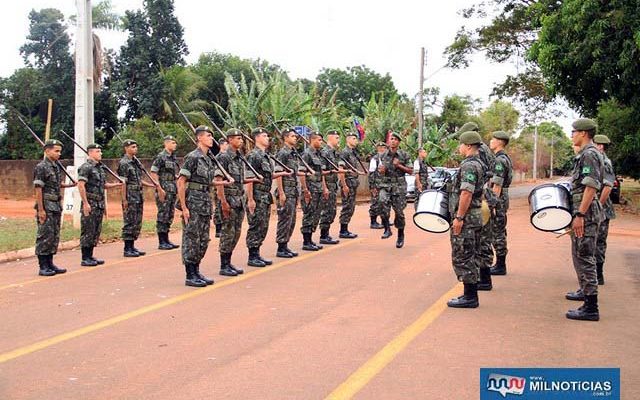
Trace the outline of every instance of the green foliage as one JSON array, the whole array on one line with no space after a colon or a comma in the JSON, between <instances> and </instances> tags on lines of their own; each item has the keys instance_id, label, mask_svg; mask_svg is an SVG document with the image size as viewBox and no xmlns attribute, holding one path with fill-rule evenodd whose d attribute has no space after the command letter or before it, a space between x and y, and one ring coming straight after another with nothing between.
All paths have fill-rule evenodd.
<instances>
[{"instance_id":1,"label":"green foliage","mask_svg":"<svg viewBox=\"0 0 640 400\"><path fill-rule=\"evenodd\" d=\"M608 100L601 104L598 111L598 128L599 132L607 135L612 142L607 154L612 161L616 173L632 177L635 179L640 179L640 118L637 108L620 105L616 100Z\"/></svg>"},{"instance_id":2,"label":"green foliage","mask_svg":"<svg viewBox=\"0 0 640 400\"><path fill-rule=\"evenodd\" d=\"M436 119L436 123L440 125L446 125L449 132L456 132L463 124L472 120L473 110L475 101L469 96L451 95L453 96L446 96L444 100L440 116Z\"/></svg>"},{"instance_id":3,"label":"green foliage","mask_svg":"<svg viewBox=\"0 0 640 400\"><path fill-rule=\"evenodd\" d=\"M499 100L495 100L489 107L482 111L479 115L481 131L485 140L489 140L491 137L491 133L500 130L505 131L513 134L518 126L519 116L520 114L511 103Z\"/></svg>"},{"instance_id":4,"label":"green foliage","mask_svg":"<svg viewBox=\"0 0 640 400\"><path fill-rule=\"evenodd\" d=\"M374 143L382 141L386 143L386 135L389 130L400 132L405 136L409 133L413 134L413 129L416 125L416 121L412 104L400 98L396 93L389 96L373 94L367 104L363 107L364 119L363 126L365 129L367 138L372 139L362 144L362 149L368 153L375 152ZM401 143L401 147L406 146L406 140Z\"/></svg>"},{"instance_id":5,"label":"green foliage","mask_svg":"<svg viewBox=\"0 0 640 400\"><path fill-rule=\"evenodd\" d=\"M459 144L455 133L450 133L445 125L430 124L425 127L422 139L422 147L426 150L427 154L426 161L433 166L441 166L454 167L461 161L461 157L457 151ZM409 152L414 159L417 158L419 147L417 129L405 138L404 148Z\"/></svg>"},{"instance_id":6,"label":"green foliage","mask_svg":"<svg viewBox=\"0 0 640 400\"><path fill-rule=\"evenodd\" d=\"M562 173L570 173L574 155L571 141L566 135L558 124L554 122L544 122L538 125L538 176L549 176L551 164L551 153L553 152L553 163L554 171ZM514 162L514 168L522 171L529 172L533 163L534 131L534 126L530 125L525 127L517 138L511 140L507 150L511 156Z\"/></svg>"}]
</instances>

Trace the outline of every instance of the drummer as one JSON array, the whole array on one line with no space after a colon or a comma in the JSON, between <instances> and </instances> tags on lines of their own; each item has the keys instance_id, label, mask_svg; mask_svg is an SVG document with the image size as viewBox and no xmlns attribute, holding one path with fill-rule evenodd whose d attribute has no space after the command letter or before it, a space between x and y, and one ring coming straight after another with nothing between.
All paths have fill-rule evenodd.
<instances>
[{"instance_id":1,"label":"drummer","mask_svg":"<svg viewBox=\"0 0 640 400\"><path fill-rule=\"evenodd\" d=\"M429 189L431 185L430 186L428 171L428 165L426 162L427 151L421 147L418 152L418 158L414 162L413 166L413 170L415 178L415 182L416 192L417 195L423 191Z\"/></svg>"},{"instance_id":2,"label":"drummer","mask_svg":"<svg viewBox=\"0 0 640 400\"><path fill-rule=\"evenodd\" d=\"M598 288L596 268L596 239L602 211L601 205L596 196L602 185L604 165L603 157L594 144L593 140L597 127L596 123L590 119L579 119L574 122L571 138L574 146L579 146L580 150L573 161L572 184L571 194L572 198L574 219L572 225L571 246L573 264L576 271L580 287L577 291L567 293L566 298L570 300L584 301L584 305L577 309L568 311L565 316L570 319L595 321L599 321L598 296Z\"/></svg>"},{"instance_id":3,"label":"drummer","mask_svg":"<svg viewBox=\"0 0 640 400\"><path fill-rule=\"evenodd\" d=\"M474 131L467 131L459 135L460 144L458 150L461 155L465 157L461 164L458 172L455 176L449 195L449 207L450 215L454 218L451 233L452 260L453 268L458 280L464 283L464 294L448 301L447 306L455 308L475 308L479 306L477 291L478 290L480 238L482 226L482 219L481 204L483 195L484 175L483 166L478 156L479 147L482 142L480 135Z\"/></svg>"}]
</instances>

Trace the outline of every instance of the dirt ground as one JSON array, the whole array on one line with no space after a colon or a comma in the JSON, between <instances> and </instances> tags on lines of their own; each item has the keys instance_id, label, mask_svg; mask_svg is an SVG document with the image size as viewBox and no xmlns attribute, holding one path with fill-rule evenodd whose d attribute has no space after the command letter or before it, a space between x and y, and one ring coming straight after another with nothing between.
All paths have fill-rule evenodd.
<instances>
[{"instance_id":1,"label":"dirt ground","mask_svg":"<svg viewBox=\"0 0 640 400\"><path fill-rule=\"evenodd\" d=\"M108 261L102 267L80 268L78 251L64 251L55 258L59 265L69 267L69 273L51 278L38 277L35 259L0 264L0 399L321 399L325 398L390 399L479 399L479 371L481 367L621 367L622 399L640 399L640 330L638 298L640 294L640 217L621 213L612 223L606 266L606 284L600 287L600 322L569 321L563 313L581 304L564 300L564 293L578 287L571 261L569 237L536 231L530 224L526 199L515 190L508 222L509 235L508 276L494 277L494 291L480 293L480 308L472 310L447 309L444 302L462 291L451 269L449 234L427 234L411 223L412 205L407 206L407 237L404 249L395 249L395 239L381 240L379 230L369 230L367 205L359 205L350 228L360 236L316 252L303 252L295 259L275 259L275 227L272 222L262 253L276 262L265 269L246 267L247 252L243 233L232 261L247 271L240 277L230 278L218 276L217 239L213 239L200 270L217 281L205 290L185 287L180 250L159 251L153 237L138 241L148 256L124 259L120 242L97 247L96 255ZM301 248L300 219L290 245L295 251ZM172 239L180 244L180 233L173 233ZM331 232L337 236L337 222Z\"/></svg>"}]
</instances>

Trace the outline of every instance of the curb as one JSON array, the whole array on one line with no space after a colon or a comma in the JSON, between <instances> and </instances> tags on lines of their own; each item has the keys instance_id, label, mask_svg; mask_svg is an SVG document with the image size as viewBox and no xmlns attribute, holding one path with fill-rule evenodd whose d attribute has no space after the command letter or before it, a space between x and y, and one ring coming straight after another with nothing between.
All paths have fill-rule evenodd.
<instances>
[{"instance_id":1,"label":"curb","mask_svg":"<svg viewBox=\"0 0 640 400\"><path fill-rule=\"evenodd\" d=\"M31 247L24 249L16 250L3 253L0 253L0 264L12 261L28 258L35 257L35 247ZM80 245L80 239L74 239L74 240L63 242L59 244L58 249L59 251L64 250L70 250L75 248Z\"/></svg>"}]
</instances>

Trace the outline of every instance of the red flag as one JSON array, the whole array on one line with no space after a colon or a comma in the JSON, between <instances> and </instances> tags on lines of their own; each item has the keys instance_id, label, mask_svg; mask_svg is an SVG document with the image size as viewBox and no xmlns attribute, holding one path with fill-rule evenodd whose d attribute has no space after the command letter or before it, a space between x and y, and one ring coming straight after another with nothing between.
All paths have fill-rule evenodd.
<instances>
[{"instance_id":1,"label":"red flag","mask_svg":"<svg viewBox=\"0 0 640 400\"><path fill-rule=\"evenodd\" d=\"M362 125L360 125L358 121L354 116L354 125L359 135L359 138L360 142L363 142L365 138L365 131Z\"/></svg>"}]
</instances>

